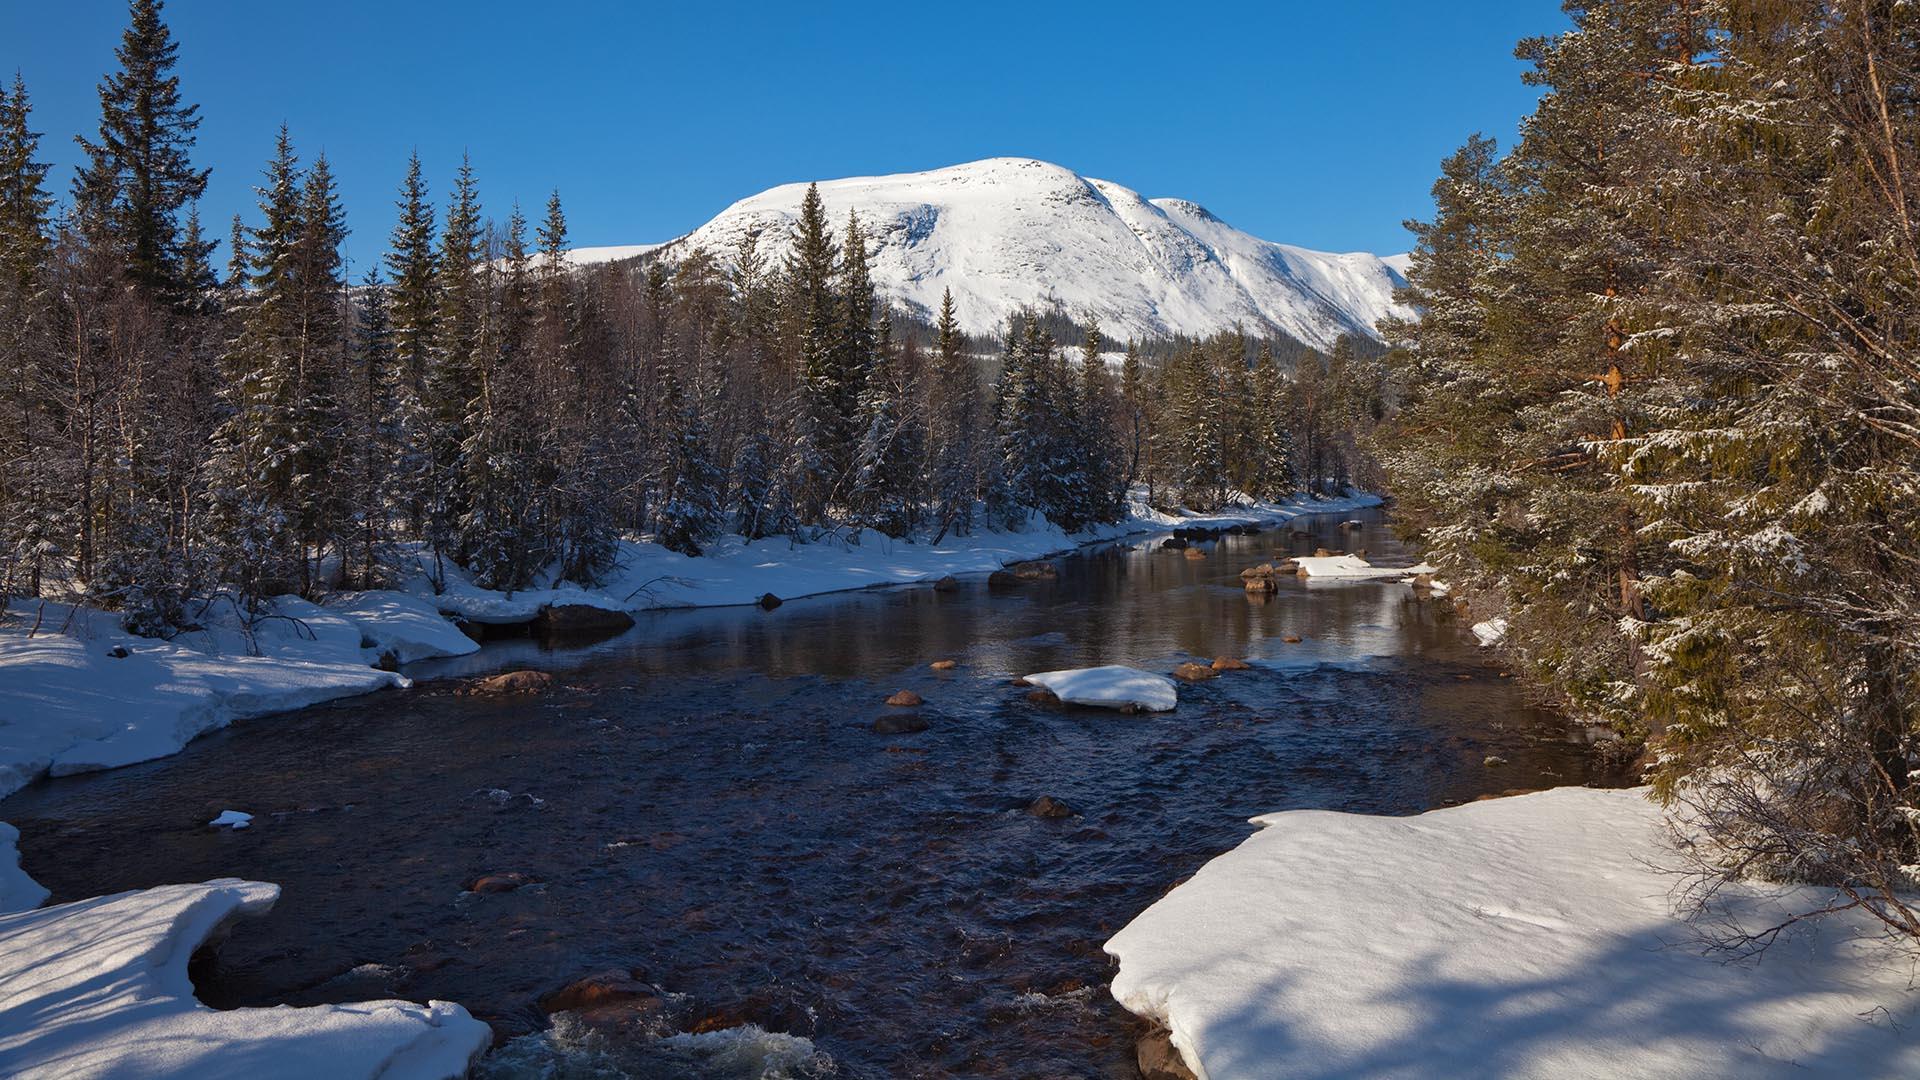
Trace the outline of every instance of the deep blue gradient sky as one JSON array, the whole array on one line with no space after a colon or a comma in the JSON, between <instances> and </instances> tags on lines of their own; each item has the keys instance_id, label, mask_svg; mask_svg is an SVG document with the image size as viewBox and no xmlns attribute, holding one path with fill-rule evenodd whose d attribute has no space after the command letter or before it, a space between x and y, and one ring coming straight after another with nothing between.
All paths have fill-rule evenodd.
<instances>
[{"instance_id":1,"label":"deep blue gradient sky","mask_svg":"<svg viewBox=\"0 0 1920 1080\"><path fill-rule=\"evenodd\" d=\"M362 269L383 250L407 153L418 148L438 199L464 151L472 154L488 212L502 218L516 198L532 217L558 186L578 245L661 241L693 228L736 199L789 180L916 170L1000 155L1039 157L1158 196L1190 198L1256 236L1330 250L1404 250L1403 218L1426 215L1438 160L1477 129L1508 142L1534 99L1511 52L1517 38L1566 26L1554 0L1283 2L1233 4L895 3L511 3L504 0L173 0L165 14L180 44L183 93L203 107L198 159L215 170L201 213L218 237L235 210L252 211L252 189L283 120L304 157L324 148L343 183L353 261ZM0 4L0 72L24 74L63 196L78 158L70 136L97 127L96 86L126 20L122 0L8 0Z\"/></svg>"}]
</instances>

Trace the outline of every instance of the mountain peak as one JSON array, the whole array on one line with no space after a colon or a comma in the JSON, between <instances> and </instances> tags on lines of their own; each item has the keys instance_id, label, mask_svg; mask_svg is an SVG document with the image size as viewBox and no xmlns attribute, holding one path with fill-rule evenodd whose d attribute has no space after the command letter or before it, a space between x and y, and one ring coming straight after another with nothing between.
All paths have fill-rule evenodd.
<instances>
[{"instance_id":1,"label":"mountain peak","mask_svg":"<svg viewBox=\"0 0 1920 1080\"><path fill-rule=\"evenodd\" d=\"M927 318L937 309L943 292L952 291L961 323L969 333L990 335L1003 329L1008 317L1025 308L1058 309L1081 320L1092 316L1112 336L1204 335L1238 326L1252 332L1280 332L1323 350L1347 332L1376 336L1375 323L1385 315L1406 313L1391 301L1401 277L1389 265L1367 253L1330 254L1269 242L1239 231L1190 200L1145 198L1118 183L1088 178L1062 166L1032 158L996 157L920 172L817 180L830 219L837 224L852 210L860 216L867 238L872 276L883 295ZM676 243L727 258L745 236L758 235L762 252L777 260L785 254L807 182L782 185L739 201Z\"/></svg>"}]
</instances>

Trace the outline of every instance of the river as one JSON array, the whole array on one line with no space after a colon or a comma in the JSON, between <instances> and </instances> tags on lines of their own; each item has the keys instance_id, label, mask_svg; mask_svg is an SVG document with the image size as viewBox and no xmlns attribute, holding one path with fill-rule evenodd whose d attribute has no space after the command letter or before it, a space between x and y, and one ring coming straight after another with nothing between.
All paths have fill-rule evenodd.
<instances>
[{"instance_id":1,"label":"river","mask_svg":"<svg viewBox=\"0 0 1920 1080\"><path fill-rule=\"evenodd\" d=\"M998 592L975 580L948 594L920 585L791 601L773 612L742 608L654 613L625 635L590 647L547 649L530 640L494 642L473 657L415 665L419 686L234 725L161 762L37 784L0 804L0 818L20 827L24 867L62 901L138 887L230 875L280 883L285 893L269 917L245 921L194 977L202 999L218 1007L402 997L456 1000L493 1025L501 1045L482 1070L492 1076L1131 1077L1136 1024L1107 994L1106 936L1250 831L1249 816L1298 807L1404 815L1498 791L1596 780L1585 747L1554 714L1529 707L1520 688L1487 665L1444 604L1418 599L1405 584L1284 582L1272 597L1248 596L1238 571L1278 555L1361 549L1385 565L1411 561L1376 512L1316 518L1207 545L1200 561L1143 538L1058 560L1059 578ZM1119 662L1166 672L1183 659L1244 656L1255 668L1182 689L1176 712L1139 716L1035 704L1009 679L1031 671ZM632 1030L547 1029L537 999L577 976L612 966L632 970L667 993L668 1008ZM469 697L462 676L520 667L555 670L559 686L535 697ZM902 688L924 695L924 732L876 735L883 698ZM533 883L498 895L463 891L476 876L512 871ZM211 831L204 823L227 807L257 815L245 832ZM1042 794L1067 803L1074 816L1041 819L1025 809Z\"/></svg>"}]
</instances>

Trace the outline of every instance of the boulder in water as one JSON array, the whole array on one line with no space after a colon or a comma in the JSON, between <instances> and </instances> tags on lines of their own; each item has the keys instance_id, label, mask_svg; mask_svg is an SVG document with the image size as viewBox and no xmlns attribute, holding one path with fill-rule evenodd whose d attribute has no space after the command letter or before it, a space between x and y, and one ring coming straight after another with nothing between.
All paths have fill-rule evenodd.
<instances>
[{"instance_id":1,"label":"boulder in water","mask_svg":"<svg viewBox=\"0 0 1920 1080\"><path fill-rule=\"evenodd\" d=\"M959 590L959 583L953 575L949 574L941 577L933 583L932 588L937 592L954 592Z\"/></svg>"},{"instance_id":2,"label":"boulder in water","mask_svg":"<svg viewBox=\"0 0 1920 1080\"><path fill-rule=\"evenodd\" d=\"M772 610L780 606L784 602L777 596L770 592L762 595L757 602L758 606L765 610Z\"/></svg>"},{"instance_id":3,"label":"boulder in water","mask_svg":"<svg viewBox=\"0 0 1920 1080\"><path fill-rule=\"evenodd\" d=\"M472 687L472 692L479 694L519 693L543 691L550 688L554 679L550 673L530 670L521 670L501 674L482 679Z\"/></svg>"},{"instance_id":4,"label":"boulder in water","mask_svg":"<svg viewBox=\"0 0 1920 1080\"><path fill-rule=\"evenodd\" d=\"M930 669L937 671L948 671L957 668L957 661L950 659L941 659L933 662L929 665Z\"/></svg>"},{"instance_id":5,"label":"boulder in water","mask_svg":"<svg viewBox=\"0 0 1920 1080\"><path fill-rule=\"evenodd\" d=\"M1216 671L1234 671L1249 670L1251 666L1242 659L1228 656L1221 656L1214 659L1211 664L1211 668Z\"/></svg>"},{"instance_id":6,"label":"boulder in water","mask_svg":"<svg viewBox=\"0 0 1920 1080\"><path fill-rule=\"evenodd\" d=\"M1172 673L1173 677L1189 683L1196 683L1217 677L1218 673L1214 668L1196 663L1189 662L1179 665Z\"/></svg>"},{"instance_id":7,"label":"boulder in water","mask_svg":"<svg viewBox=\"0 0 1920 1080\"><path fill-rule=\"evenodd\" d=\"M915 692L903 689L896 692L887 698L885 704L889 706L902 707L917 707L924 704L923 698Z\"/></svg>"},{"instance_id":8,"label":"boulder in water","mask_svg":"<svg viewBox=\"0 0 1920 1080\"><path fill-rule=\"evenodd\" d=\"M580 604L544 605L532 620L531 628L535 633L548 636L611 634L622 632L634 626L634 619L627 612Z\"/></svg>"}]
</instances>

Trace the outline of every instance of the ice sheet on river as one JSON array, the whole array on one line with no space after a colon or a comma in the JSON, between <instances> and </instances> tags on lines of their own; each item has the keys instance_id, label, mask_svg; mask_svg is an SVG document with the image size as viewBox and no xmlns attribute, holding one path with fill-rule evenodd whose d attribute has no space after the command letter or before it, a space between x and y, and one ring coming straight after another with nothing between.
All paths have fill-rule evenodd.
<instances>
[{"instance_id":1,"label":"ice sheet on river","mask_svg":"<svg viewBox=\"0 0 1920 1080\"><path fill-rule=\"evenodd\" d=\"M1350 554L1325 556L1302 556L1295 559L1302 574L1312 579L1337 580L1398 580L1435 572L1434 568L1424 563L1413 567L1378 567L1368 562L1361 556Z\"/></svg>"},{"instance_id":2,"label":"ice sheet on river","mask_svg":"<svg viewBox=\"0 0 1920 1080\"><path fill-rule=\"evenodd\" d=\"M1692 928L1672 915L1658 811L1641 792L1564 788L1397 818L1299 810L1256 818L1260 832L1211 862L1115 935L1105 946L1121 963L1111 991L1127 1009L1162 1024L1200 1080L1254 1077L1920 1077L1920 1041L1911 1034L1920 1009L1907 965L1891 961L1865 920L1837 916L1777 942L1754 964L1705 954ZM1724 894L1746 925L1758 928L1819 905L1828 894L1811 889L1756 885Z\"/></svg>"},{"instance_id":3,"label":"ice sheet on river","mask_svg":"<svg viewBox=\"0 0 1920 1080\"><path fill-rule=\"evenodd\" d=\"M1135 668L1117 665L1044 672L1025 676L1026 681L1049 690L1063 702L1097 707L1120 708L1131 706L1151 711L1169 711L1177 706L1177 691L1174 682L1167 677Z\"/></svg>"},{"instance_id":4,"label":"ice sheet on river","mask_svg":"<svg viewBox=\"0 0 1920 1080\"><path fill-rule=\"evenodd\" d=\"M223 878L199 884L169 885L0 916L0 1076L29 1078L115 1077L276 1078L432 1080L463 1076L491 1041L490 1029L453 1003L384 1001L334 1005L213 1010L195 1000L187 966L194 951L238 916L265 914L280 894L275 885Z\"/></svg>"}]
</instances>

